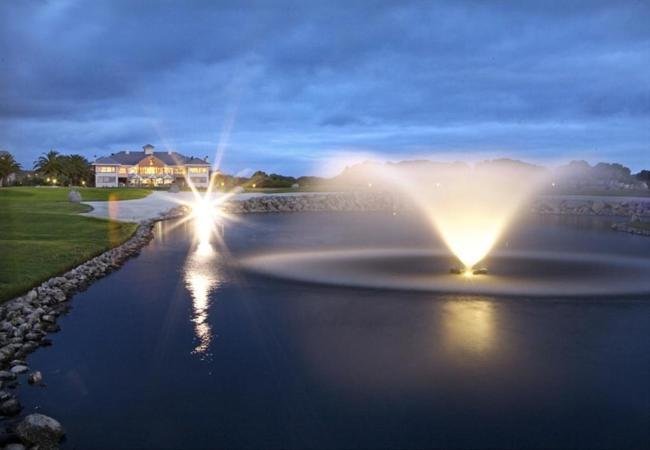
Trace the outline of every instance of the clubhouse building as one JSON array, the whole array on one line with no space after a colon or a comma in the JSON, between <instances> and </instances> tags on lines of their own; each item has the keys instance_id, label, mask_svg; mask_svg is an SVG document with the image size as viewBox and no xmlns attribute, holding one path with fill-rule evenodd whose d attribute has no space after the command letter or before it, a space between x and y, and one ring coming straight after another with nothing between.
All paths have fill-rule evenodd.
<instances>
[{"instance_id":1,"label":"clubhouse building","mask_svg":"<svg viewBox=\"0 0 650 450\"><path fill-rule=\"evenodd\" d=\"M127 150L114 153L109 156L97 158L93 164L95 172L95 183L96 187L141 186L161 186L175 184L182 186L186 185L188 179L197 187L205 188L209 185L210 165L206 159L185 156L173 151L157 152L152 145L148 144L143 147L143 151L131 151Z\"/></svg>"}]
</instances>

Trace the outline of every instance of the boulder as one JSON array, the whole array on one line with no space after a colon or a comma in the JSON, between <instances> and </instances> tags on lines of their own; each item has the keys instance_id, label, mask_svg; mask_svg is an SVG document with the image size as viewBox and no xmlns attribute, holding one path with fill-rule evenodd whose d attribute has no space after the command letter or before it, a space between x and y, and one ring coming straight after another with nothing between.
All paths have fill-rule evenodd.
<instances>
[{"instance_id":1,"label":"boulder","mask_svg":"<svg viewBox=\"0 0 650 450\"><path fill-rule=\"evenodd\" d=\"M42 414L34 413L26 416L19 424L16 428L16 433L22 441L30 445L37 446L41 450L58 448L58 444L64 436L64 431L60 423L56 420L48 416Z\"/></svg>"},{"instance_id":2,"label":"boulder","mask_svg":"<svg viewBox=\"0 0 650 450\"><path fill-rule=\"evenodd\" d=\"M75 190L71 190L68 194L68 201L74 203L80 203L82 200L81 194L77 191Z\"/></svg>"},{"instance_id":3,"label":"boulder","mask_svg":"<svg viewBox=\"0 0 650 450\"><path fill-rule=\"evenodd\" d=\"M11 398L0 403L0 413L4 416L13 416L19 414L22 409L22 407L16 398Z\"/></svg>"},{"instance_id":4,"label":"boulder","mask_svg":"<svg viewBox=\"0 0 650 450\"><path fill-rule=\"evenodd\" d=\"M28 380L29 384L37 384L35 385L41 384L43 379L42 374L40 371L35 371L31 373L30 373L28 377Z\"/></svg>"},{"instance_id":5,"label":"boulder","mask_svg":"<svg viewBox=\"0 0 650 450\"><path fill-rule=\"evenodd\" d=\"M21 374L26 372L30 369L27 366L23 365L16 365L11 368L11 372L17 374Z\"/></svg>"},{"instance_id":6,"label":"boulder","mask_svg":"<svg viewBox=\"0 0 650 450\"><path fill-rule=\"evenodd\" d=\"M4 447L4 450L26 450L26 447L23 445L19 443L10 443Z\"/></svg>"},{"instance_id":7,"label":"boulder","mask_svg":"<svg viewBox=\"0 0 650 450\"><path fill-rule=\"evenodd\" d=\"M3 371L0 371L0 381L10 381L15 379L16 377L15 373L10 372L5 370L1 370Z\"/></svg>"}]
</instances>

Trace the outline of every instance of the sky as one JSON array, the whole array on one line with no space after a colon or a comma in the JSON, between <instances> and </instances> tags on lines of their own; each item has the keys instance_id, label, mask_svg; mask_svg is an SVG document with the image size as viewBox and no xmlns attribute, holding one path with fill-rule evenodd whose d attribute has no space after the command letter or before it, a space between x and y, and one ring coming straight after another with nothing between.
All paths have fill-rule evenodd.
<instances>
[{"instance_id":1,"label":"sky","mask_svg":"<svg viewBox=\"0 0 650 450\"><path fill-rule=\"evenodd\" d=\"M52 148L64 153L80 153L90 159L124 149L139 150L144 144L199 157L206 156L224 171L244 174L256 169L292 175L331 175L344 165L362 159L397 159L471 160L510 157L553 166L574 159L620 162L636 170L650 167L650 1L468 1L256 1L23 0L0 2L0 148L11 152L26 169L42 153Z\"/></svg>"}]
</instances>

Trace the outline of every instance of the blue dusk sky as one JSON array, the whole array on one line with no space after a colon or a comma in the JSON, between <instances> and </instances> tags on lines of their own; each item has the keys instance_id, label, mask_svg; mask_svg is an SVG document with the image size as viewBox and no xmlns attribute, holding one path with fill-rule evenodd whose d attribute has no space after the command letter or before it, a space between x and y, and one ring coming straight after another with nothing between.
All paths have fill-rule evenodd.
<instances>
[{"instance_id":1,"label":"blue dusk sky","mask_svg":"<svg viewBox=\"0 0 650 450\"><path fill-rule=\"evenodd\" d=\"M235 174L257 169L288 174L330 174L343 164L364 158L458 160L509 157L554 165L573 160L621 162L636 170L650 167L650 1L640 1L372 1L257 1L7 0L0 2L0 148L10 151L28 169L39 154L52 148L65 153L81 153L90 159L124 149L138 149L145 144L220 161L222 169Z\"/></svg>"}]
</instances>

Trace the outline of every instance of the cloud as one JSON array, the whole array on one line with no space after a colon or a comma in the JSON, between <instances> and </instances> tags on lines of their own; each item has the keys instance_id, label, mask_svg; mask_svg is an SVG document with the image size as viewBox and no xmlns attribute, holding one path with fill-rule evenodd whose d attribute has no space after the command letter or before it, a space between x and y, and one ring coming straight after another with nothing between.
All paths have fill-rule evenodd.
<instances>
[{"instance_id":1,"label":"cloud","mask_svg":"<svg viewBox=\"0 0 650 450\"><path fill-rule=\"evenodd\" d=\"M6 69L0 75L0 146L15 153L23 164L31 164L38 154L51 148L93 156L125 148L138 148L145 142L172 147L189 154L212 155L223 146L223 168L235 172L247 167L296 174L313 169L329 155L354 149L388 155L419 155L435 151L482 152L506 149L517 157L556 159L586 152L603 159L617 159L636 168L649 166L650 71L650 5L645 2L570 1L554 2L507 1L496 4L477 1L439 2L325 2L199 1L186 5L173 2L99 0L94 2L28 0L0 3L0 59ZM220 138L223 130L231 130L227 141Z\"/></svg>"}]
</instances>

